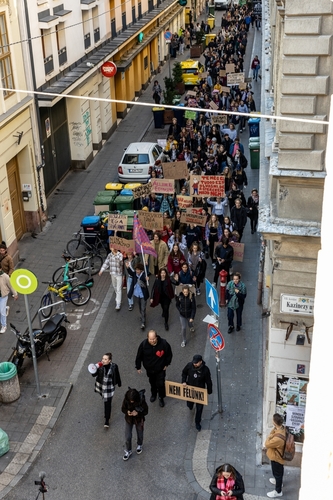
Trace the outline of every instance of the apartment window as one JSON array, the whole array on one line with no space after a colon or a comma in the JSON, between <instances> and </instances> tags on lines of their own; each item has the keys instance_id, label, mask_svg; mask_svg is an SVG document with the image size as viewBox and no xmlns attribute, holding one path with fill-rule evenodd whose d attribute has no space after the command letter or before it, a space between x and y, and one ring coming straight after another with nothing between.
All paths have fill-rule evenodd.
<instances>
[{"instance_id":1,"label":"apartment window","mask_svg":"<svg viewBox=\"0 0 333 500\"><path fill-rule=\"evenodd\" d=\"M146 70L148 67L148 56L145 56L144 59L144 69Z\"/></svg>"},{"instance_id":2,"label":"apartment window","mask_svg":"<svg viewBox=\"0 0 333 500\"><path fill-rule=\"evenodd\" d=\"M142 6L141 2L139 3L138 4L138 19L141 19L142 17Z\"/></svg>"},{"instance_id":3,"label":"apartment window","mask_svg":"<svg viewBox=\"0 0 333 500\"><path fill-rule=\"evenodd\" d=\"M98 7L96 7L92 9L93 26L94 32L94 42L95 44L99 42L100 38L99 18L98 13Z\"/></svg>"},{"instance_id":4,"label":"apartment window","mask_svg":"<svg viewBox=\"0 0 333 500\"><path fill-rule=\"evenodd\" d=\"M115 18L113 19L111 19L111 34L112 38L115 38L117 36L116 27L116 22Z\"/></svg>"},{"instance_id":5,"label":"apartment window","mask_svg":"<svg viewBox=\"0 0 333 500\"><path fill-rule=\"evenodd\" d=\"M83 21L84 41L84 47L86 51L91 45L90 28L89 11L83 11Z\"/></svg>"},{"instance_id":6,"label":"apartment window","mask_svg":"<svg viewBox=\"0 0 333 500\"><path fill-rule=\"evenodd\" d=\"M10 50L10 48L8 45L8 36L5 15L4 13L0 15L0 69L1 81L2 87L10 89L14 88ZM2 91L5 98L9 96L13 92L7 91Z\"/></svg>"},{"instance_id":7,"label":"apartment window","mask_svg":"<svg viewBox=\"0 0 333 500\"><path fill-rule=\"evenodd\" d=\"M61 23L55 27L56 33L57 49L58 51L59 67L67 62L67 51L66 47L65 34L64 23Z\"/></svg>"}]
</instances>

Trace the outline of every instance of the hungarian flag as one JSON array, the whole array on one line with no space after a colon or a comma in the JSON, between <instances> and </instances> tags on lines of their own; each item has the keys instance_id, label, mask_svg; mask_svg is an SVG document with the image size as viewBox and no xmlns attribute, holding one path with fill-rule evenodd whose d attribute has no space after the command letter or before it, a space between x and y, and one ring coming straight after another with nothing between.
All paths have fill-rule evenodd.
<instances>
[{"instance_id":1,"label":"hungarian flag","mask_svg":"<svg viewBox=\"0 0 333 500\"><path fill-rule=\"evenodd\" d=\"M133 238L135 242L135 250L137 254L142 252L151 255L155 257L157 256L154 246L151 241L150 241L146 232L138 219L137 214L134 214L133 229Z\"/></svg>"}]
</instances>

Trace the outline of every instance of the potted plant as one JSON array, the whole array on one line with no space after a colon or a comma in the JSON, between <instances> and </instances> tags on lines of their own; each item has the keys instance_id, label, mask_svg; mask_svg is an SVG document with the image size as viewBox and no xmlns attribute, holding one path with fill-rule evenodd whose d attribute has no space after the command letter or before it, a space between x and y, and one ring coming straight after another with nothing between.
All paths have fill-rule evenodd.
<instances>
[{"instance_id":1,"label":"potted plant","mask_svg":"<svg viewBox=\"0 0 333 500\"><path fill-rule=\"evenodd\" d=\"M176 62L174 65L172 72L175 89L176 90L178 94L183 95L185 92L185 84L183 80L183 75L182 68L180 62Z\"/></svg>"},{"instance_id":2,"label":"potted plant","mask_svg":"<svg viewBox=\"0 0 333 500\"><path fill-rule=\"evenodd\" d=\"M203 51L203 43L205 40L205 35L203 31L201 30L195 33L196 39L196 44L191 46L190 53L190 57L192 58L196 57L200 57Z\"/></svg>"},{"instance_id":3,"label":"potted plant","mask_svg":"<svg viewBox=\"0 0 333 500\"><path fill-rule=\"evenodd\" d=\"M165 77L164 79L165 89L163 95L163 104L170 105L172 105L176 94L174 82L172 78ZM168 108L164 110L164 124L170 124L172 123L172 119L174 116L173 110Z\"/></svg>"}]
</instances>

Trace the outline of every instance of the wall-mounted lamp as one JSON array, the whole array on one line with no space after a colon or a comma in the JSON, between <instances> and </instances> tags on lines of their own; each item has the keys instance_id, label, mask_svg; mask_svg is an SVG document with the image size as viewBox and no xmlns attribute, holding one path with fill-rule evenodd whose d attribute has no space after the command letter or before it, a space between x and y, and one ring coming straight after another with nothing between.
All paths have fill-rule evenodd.
<instances>
[{"instance_id":1,"label":"wall-mounted lamp","mask_svg":"<svg viewBox=\"0 0 333 500\"><path fill-rule=\"evenodd\" d=\"M17 140L17 145L19 145L23 136L24 132L23 131L21 132L17 132L17 135L13 135L13 138L14 136Z\"/></svg>"}]
</instances>

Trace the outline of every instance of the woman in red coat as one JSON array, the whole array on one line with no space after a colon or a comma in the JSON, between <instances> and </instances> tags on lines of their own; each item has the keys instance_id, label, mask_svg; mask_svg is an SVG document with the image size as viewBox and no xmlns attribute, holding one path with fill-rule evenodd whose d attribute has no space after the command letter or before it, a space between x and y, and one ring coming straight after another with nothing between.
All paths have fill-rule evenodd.
<instances>
[{"instance_id":1,"label":"woman in red coat","mask_svg":"<svg viewBox=\"0 0 333 500\"><path fill-rule=\"evenodd\" d=\"M169 309L171 301L174 297L174 293L172 284L170 278L166 269L161 269L154 283L153 288L151 294L151 307L155 307L160 304L162 309L162 317L164 318L165 326L165 330L169 330L168 319L169 321Z\"/></svg>"},{"instance_id":2,"label":"woman in red coat","mask_svg":"<svg viewBox=\"0 0 333 500\"><path fill-rule=\"evenodd\" d=\"M169 255L168 259L167 268L170 275L178 275L181 270L182 266L186 261L184 254L180 251L178 243L174 243L173 247Z\"/></svg>"}]
</instances>

